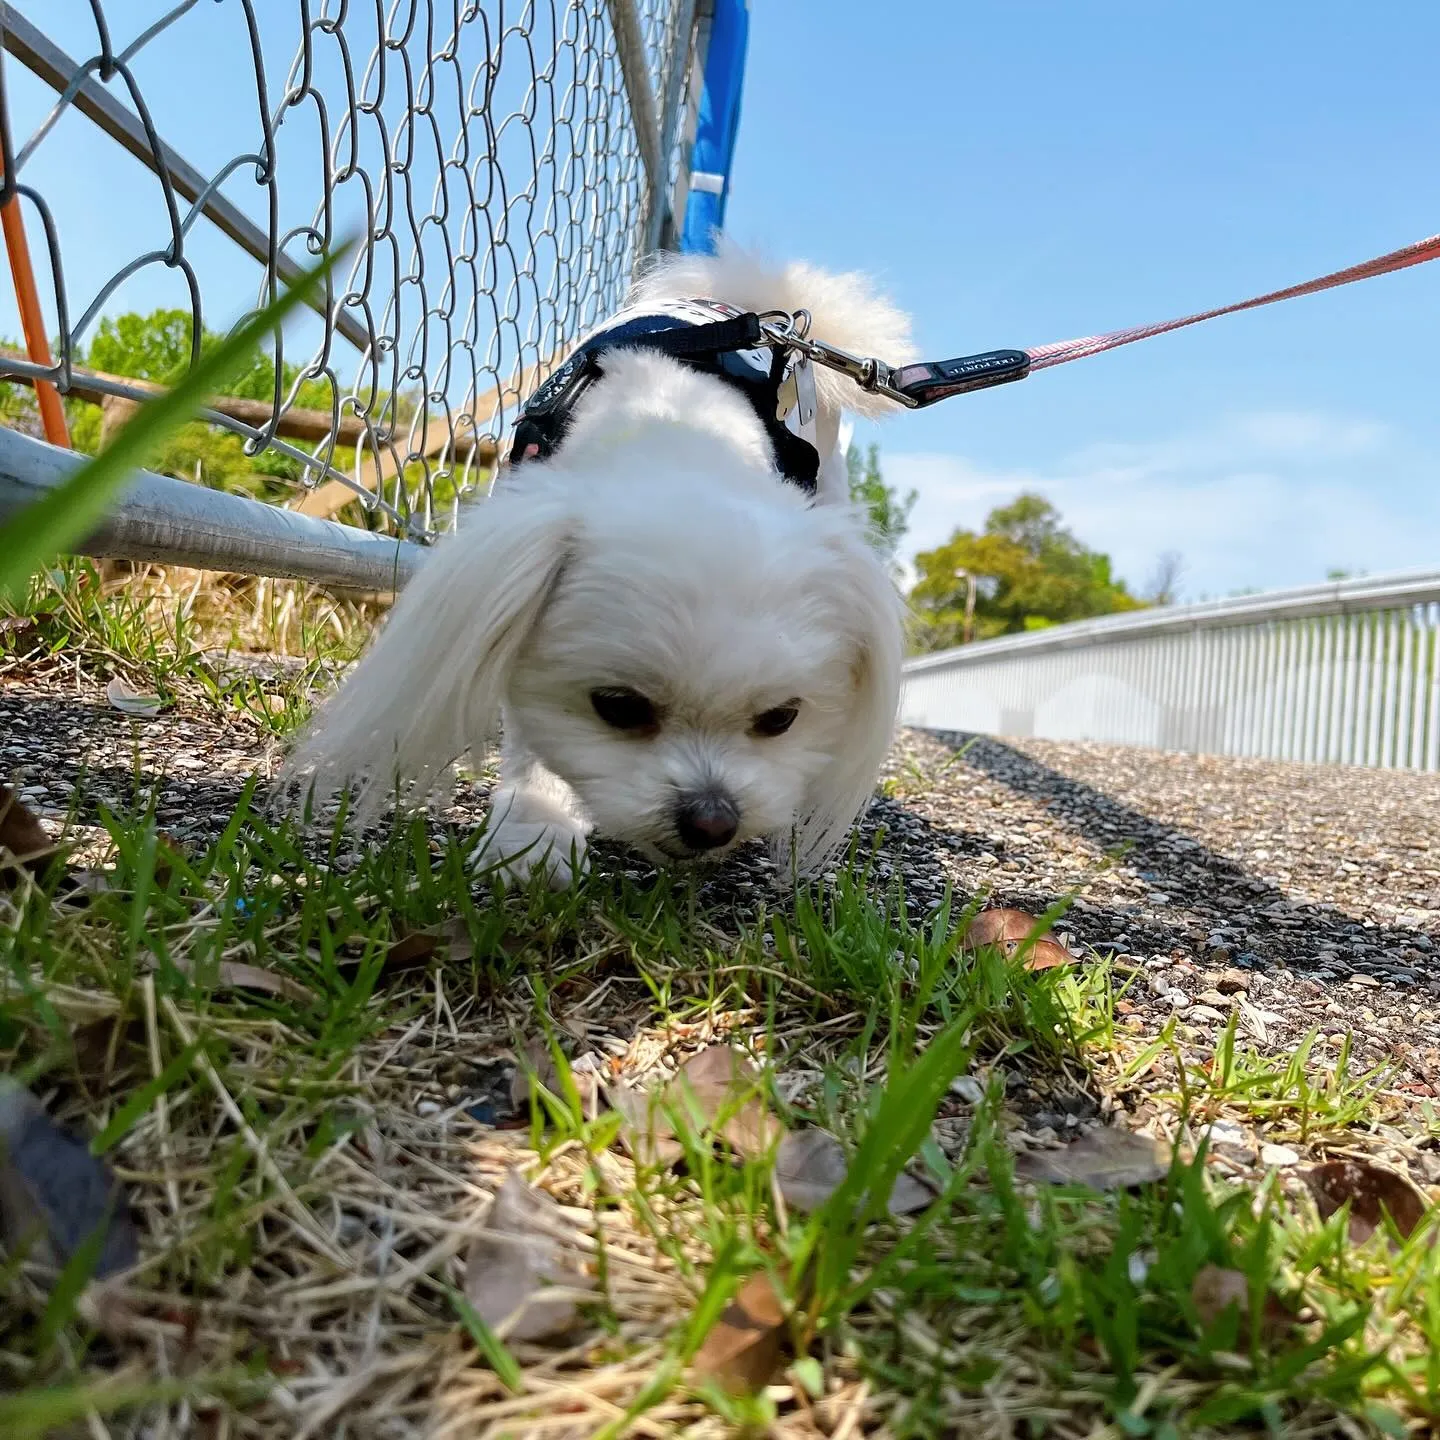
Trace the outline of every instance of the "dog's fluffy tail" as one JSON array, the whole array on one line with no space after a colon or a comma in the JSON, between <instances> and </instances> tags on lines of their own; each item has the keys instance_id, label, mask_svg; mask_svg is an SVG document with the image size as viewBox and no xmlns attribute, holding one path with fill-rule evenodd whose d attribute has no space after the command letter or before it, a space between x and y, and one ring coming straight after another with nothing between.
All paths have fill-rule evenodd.
<instances>
[{"instance_id":1,"label":"dog's fluffy tail","mask_svg":"<svg viewBox=\"0 0 1440 1440\"><path fill-rule=\"evenodd\" d=\"M812 316L811 334L852 353L899 364L914 358L909 317L874 290L866 277L859 274L830 274L801 262L776 267L724 240L715 256L661 254L651 259L632 292L629 303L642 304L676 298L710 298L759 312L775 309L791 312L805 308ZM865 391L840 373L816 367L817 396L825 408L876 417L895 409L894 402Z\"/></svg>"}]
</instances>

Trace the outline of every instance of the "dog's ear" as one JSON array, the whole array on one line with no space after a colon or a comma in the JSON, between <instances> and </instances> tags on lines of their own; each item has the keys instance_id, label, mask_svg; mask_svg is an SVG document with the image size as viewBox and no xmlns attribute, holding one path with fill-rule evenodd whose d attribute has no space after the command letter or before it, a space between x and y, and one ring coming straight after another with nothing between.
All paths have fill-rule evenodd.
<instances>
[{"instance_id":1,"label":"dog's ear","mask_svg":"<svg viewBox=\"0 0 1440 1440\"><path fill-rule=\"evenodd\" d=\"M467 751L480 752L494 735L511 670L558 579L566 556L570 529L566 507L537 481L497 492L471 510L455 533L441 540L401 595L378 638L309 730L287 764L282 784L309 784L322 799L353 783L357 812L369 816L395 793L418 802L429 796L449 764Z\"/></svg>"},{"instance_id":2,"label":"dog's ear","mask_svg":"<svg viewBox=\"0 0 1440 1440\"><path fill-rule=\"evenodd\" d=\"M852 670L854 688L841 742L830 762L810 788L792 840L780 844L779 862L803 875L815 871L844 841L851 825L866 808L894 736L903 654L903 601L885 565L858 523L852 531L831 541L838 552L830 578L831 602L843 619L854 646Z\"/></svg>"}]
</instances>

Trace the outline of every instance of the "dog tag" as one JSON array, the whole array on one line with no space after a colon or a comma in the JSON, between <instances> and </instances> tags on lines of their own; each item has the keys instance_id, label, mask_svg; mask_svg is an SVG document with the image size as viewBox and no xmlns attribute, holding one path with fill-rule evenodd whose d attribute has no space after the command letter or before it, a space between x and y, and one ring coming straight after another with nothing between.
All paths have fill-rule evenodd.
<instances>
[{"instance_id":1,"label":"dog tag","mask_svg":"<svg viewBox=\"0 0 1440 1440\"><path fill-rule=\"evenodd\" d=\"M791 414L798 408L798 387L793 369L781 383L777 391L777 399L776 418L783 422L788 421Z\"/></svg>"},{"instance_id":2,"label":"dog tag","mask_svg":"<svg viewBox=\"0 0 1440 1440\"><path fill-rule=\"evenodd\" d=\"M786 422L794 415L797 428L802 431L813 425L817 404L813 371L808 359L801 358L791 369L779 387L777 394L777 418Z\"/></svg>"},{"instance_id":3,"label":"dog tag","mask_svg":"<svg viewBox=\"0 0 1440 1440\"><path fill-rule=\"evenodd\" d=\"M802 358L791 374L796 386L798 420L802 432L807 432L814 424L817 407L817 397L813 369L808 358Z\"/></svg>"}]
</instances>

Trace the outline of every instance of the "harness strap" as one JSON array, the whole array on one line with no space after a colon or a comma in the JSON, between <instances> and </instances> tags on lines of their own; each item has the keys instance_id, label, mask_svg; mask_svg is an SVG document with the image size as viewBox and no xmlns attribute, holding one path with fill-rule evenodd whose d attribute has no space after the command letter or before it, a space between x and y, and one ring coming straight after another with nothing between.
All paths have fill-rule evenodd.
<instances>
[{"instance_id":1,"label":"harness strap","mask_svg":"<svg viewBox=\"0 0 1440 1440\"><path fill-rule=\"evenodd\" d=\"M744 313L733 318L704 324L686 325L620 338L607 344L604 348L653 348L677 358L754 348L764 343L758 314Z\"/></svg>"},{"instance_id":2,"label":"harness strap","mask_svg":"<svg viewBox=\"0 0 1440 1440\"><path fill-rule=\"evenodd\" d=\"M576 402L604 374L601 358L606 351L621 349L649 349L669 356L697 370L725 380L744 394L767 431L779 472L809 495L816 494L820 455L813 445L790 430L778 416L779 389L784 373L783 352L776 352L775 362L761 369L736 357L769 345L757 313L740 313L714 322L692 323L664 313L635 317L589 337L537 390L525 404L515 430L509 460L511 466L553 455L563 440Z\"/></svg>"}]
</instances>

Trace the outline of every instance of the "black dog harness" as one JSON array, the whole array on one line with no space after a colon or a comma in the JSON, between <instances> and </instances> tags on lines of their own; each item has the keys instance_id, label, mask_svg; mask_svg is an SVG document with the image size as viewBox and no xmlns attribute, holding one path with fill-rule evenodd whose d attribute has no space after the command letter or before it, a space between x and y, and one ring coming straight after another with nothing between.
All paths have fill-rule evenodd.
<instances>
[{"instance_id":1,"label":"black dog harness","mask_svg":"<svg viewBox=\"0 0 1440 1440\"><path fill-rule=\"evenodd\" d=\"M809 398L788 399L796 394L792 352L766 337L760 316L711 299L671 302L669 310L627 315L587 338L526 401L517 424L509 458L511 467L555 454L564 438L577 400L604 374L603 355L607 350L644 349L667 355L702 373L715 375L745 395L768 434L779 474L810 496L816 493L820 454L813 442L788 427L787 416L797 412L802 431L813 421L813 377Z\"/></svg>"}]
</instances>

